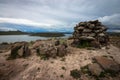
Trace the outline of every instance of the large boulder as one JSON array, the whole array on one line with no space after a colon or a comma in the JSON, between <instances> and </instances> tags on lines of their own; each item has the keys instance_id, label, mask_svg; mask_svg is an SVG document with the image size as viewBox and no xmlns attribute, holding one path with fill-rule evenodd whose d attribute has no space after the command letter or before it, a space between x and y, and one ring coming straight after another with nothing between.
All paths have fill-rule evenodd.
<instances>
[{"instance_id":1,"label":"large boulder","mask_svg":"<svg viewBox=\"0 0 120 80\"><path fill-rule=\"evenodd\" d=\"M55 46L56 46L60 45L60 41L58 40L55 41Z\"/></svg>"},{"instance_id":2,"label":"large boulder","mask_svg":"<svg viewBox=\"0 0 120 80\"><path fill-rule=\"evenodd\" d=\"M67 44L63 43L65 44L60 44L56 46L52 44L44 44L43 46L39 46L39 48L37 50L37 54L40 54L38 55L43 56L47 58L51 57L54 58L58 56L61 57L65 56L67 53Z\"/></svg>"},{"instance_id":3,"label":"large boulder","mask_svg":"<svg viewBox=\"0 0 120 80\"><path fill-rule=\"evenodd\" d=\"M60 57L62 57L66 55L67 53L67 46L63 44L59 46L58 45L57 51L57 55Z\"/></svg>"},{"instance_id":4,"label":"large boulder","mask_svg":"<svg viewBox=\"0 0 120 80\"><path fill-rule=\"evenodd\" d=\"M94 59L105 71L118 72L120 71L120 68L119 64L117 64L114 60L110 59L109 59L105 57L96 56Z\"/></svg>"},{"instance_id":5,"label":"large boulder","mask_svg":"<svg viewBox=\"0 0 120 80\"><path fill-rule=\"evenodd\" d=\"M39 40L35 41L35 42L32 46L33 49L36 49L37 48L42 44L40 40Z\"/></svg>"},{"instance_id":6,"label":"large boulder","mask_svg":"<svg viewBox=\"0 0 120 80\"><path fill-rule=\"evenodd\" d=\"M88 65L88 68L92 75L98 76L102 73L100 72L103 72L103 69L96 63Z\"/></svg>"},{"instance_id":7,"label":"large boulder","mask_svg":"<svg viewBox=\"0 0 120 80\"><path fill-rule=\"evenodd\" d=\"M11 53L9 57L10 59L14 59L20 57L26 57L30 55L31 53L30 49L29 48L27 43L26 42L22 42L20 43L16 43L12 46L11 51Z\"/></svg>"}]
</instances>

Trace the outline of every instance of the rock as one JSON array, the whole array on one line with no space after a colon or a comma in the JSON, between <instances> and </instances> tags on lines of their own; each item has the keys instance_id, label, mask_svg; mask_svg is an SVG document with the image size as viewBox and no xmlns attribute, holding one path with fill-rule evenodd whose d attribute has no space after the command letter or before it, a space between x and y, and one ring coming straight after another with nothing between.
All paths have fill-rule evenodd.
<instances>
[{"instance_id":1,"label":"rock","mask_svg":"<svg viewBox=\"0 0 120 80\"><path fill-rule=\"evenodd\" d=\"M24 50L22 49L25 47L22 46L18 51L18 55L20 56L24 56L23 55Z\"/></svg>"},{"instance_id":2,"label":"rock","mask_svg":"<svg viewBox=\"0 0 120 80\"><path fill-rule=\"evenodd\" d=\"M88 29L84 29L83 32L84 33L89 33L93 30Z\"/></svg>"},{"instance_id":3,"label":"rock","mask_svg":"<svg viewBox=\"0 0 120 80\"><path fill-rule=\"evenodd\" d=\"M98 41L94 40L92 41L91 42L90 46L96 48L100 48L100 43Z\"/></svg>"},{"instance_id":4,"label":"rock","mask_svg":"<svg viewBox=\"0 0 120 80\"><path fill-rule=\"evenodd\" d=\"M23 57L26 57L30 55L31 54L31 50L29 49L28 44L25 44L23 48Z\"/></svg>"},{"instance_id":5,"label":"rock","mask_svg":"<svg viewBox=\"0 0 120 80\"><path fill-rule=\"evenodd\" d=\"M95 40L95 38L90 36L85 37L87 36L82 36L78 39L89 41Z\"/></svg>"},{"instance_id":6,"label":"rock","mask_svg":"<svg viewBox=\"0 0 120 80\"><path fill-rule=\"evenodd\" d=\"M106 71L110 71L119 72L120 70L120 66L114 61L105 57L102 57L98 56L94 58L99 65Z\"/></svg>"},{"instance_id":7,"label":"rock","mask_svg":"<svg viewBox=\"0 0 120 80\"><path fill-rule=\"evenodd\" d=\"M56 46L60 45L60 41L58 40L56 41L55 42L55 46Z\"/></svg>"},{"instance_id":8,"label":"rock","mask_svg":"<svg viewBox=\"0 0 120 80\"><path fill-rule=\"evenodd\" d=\"M22 43L18 43L14 44L14 45L11 50L11 53L9 57L12 59L14 59L20 57L26 57L30 55L30 52L31 54L29 47L28 49L28 44L24 42L20 42Z\"/></svg>"},{"instance_id":9,"label":"rock","mask_svg":"<svg viewBox=\"0 0 120 80\"><path fill-rule=\"evenodd\" d=\"M95 63L88 65L88 68L92 75L98 76L102 73L100 72L103 72L102 68L96 63Z\"/></svg>"},{"instance_id":10,"label":"rock","mask_svg":"<svg viewBox=\"0 0 120 80\"><path fill-rule=\"evenodd\" d=\"M94 37L97 35L95 33L91 33L90 35L89 33L89 36Z\"/></svg>"},{"instance_id":11,"label":"rock","mask_svg":"<svg viewBox=\"0 0 120 80\"><path fill-rule=\"evenodd\" d=\"M60 45L57 50L58 51L57 55L60 57L62 57L66 55L67 51L67 47L64 45Z\"/></svg>"},{"instance_id":12,"label":"rock","mask_svg":"<svg viewBox=\"0 0 120 80\"><path fill-rule=\"evenodd\" d=\"M57 48L54 46L50 46L46 52L48 56L55 58L57 55Z\"/></svg>"},{"instance_id":13,"label":"rock","mask_svg":"<svg viewBox=\"0 0 120 80\"><path fill-rule=\"evenodd\" d=\"M50 57L53 58L58 57L56 56L62 57L66 55L67 53L67 47L68 47L66 43L62 43L64 44L61 44L57 46L56 46L53 44L44 44L44 45L39 47L37 50L38 54L42 56L44 56L48 58Z\"/></svg>"},{"instance_id":14,"label":"rock","mask_svg":"<svg viewBox=\"0 0 120 80\"><path fill-rule=\"evenodd\" d=\"M33 46L33 50L34 49L38 48L41 44L41 41L37 41L33 44L32 48Z\"/></svg>"},{"instance_id":15,"label":"rock","mask_svg":"<svg viewBox=\"0 0 120 80\"><path fill-rule=\"evenodd\" d=\"M88 21L93 24L96 24L100 21L97 20L93 20L95 21Z\"/></svg>"},{"instance_id":16,"label":"rock","mask_svg":"<svg viewBox=\"0 0 120 80\"><path fill-rule=\"evenodd\" d=\"M91 24L89 23L88 27L91 29L93 29L95 26L95 24Z\"/></svg>"},{"instance_id":17,"label":"rock","mask_svg":"<svg viewBox=\"0 0 120 80\"><path fill-rule=\"evenodd\" d=\"M14 45L11 50L10 58L14 59L18 57L19 57L18 52L18 51L21 52L19 50L22 46L22 44L18 44L18 43Z\"/></svg>"},{"instance_id":18,"label":"rock","mask_svg":"<svg viewBox=\"0 0 120 80\"><path fill-rule=\"evenodd\" d=\"M100 34L97 35L100 36L102 37L106 35L104 33L100 33Z\"/></svg>"},{"instance_id":19,"label":"rock","mask_svg":"<svg viewBox=\"0 0 120 80\"><path fill-rule=\"evenodd\" d=\"M84 28L85 27L81 26L77 28L79 30L83 30Z\"/></svg>"},{"instance_id":20,"label":"rock","mask_svg":"<svg viewBox=\"0 0 120 80\"><path fill-rule=\"evenodd\" d=\"M87 25L83 22L80 22L79 25L80 26L84 26Z\"/></svg>"}]
</instances>

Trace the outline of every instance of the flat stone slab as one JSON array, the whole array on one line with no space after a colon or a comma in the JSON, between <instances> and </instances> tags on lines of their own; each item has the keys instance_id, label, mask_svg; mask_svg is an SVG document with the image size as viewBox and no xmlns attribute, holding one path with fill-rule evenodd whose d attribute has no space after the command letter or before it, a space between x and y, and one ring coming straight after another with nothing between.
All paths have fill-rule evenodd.
<instances>
[{"instance_id":1,"label":"flat stone slab","mask_svg":"<svg viewBox=\"0 0 120 80\"><path fill-rule=\"evenodd\" d=\"M118 64L114 61L110 59L106 58L108 57L103 57L97 56L94 58L96 61L103 69L107 71L108 69L108 71L111 70L109 71L119 72L120 71L120 67L119 64Z\"/></svg>"},{"instance_id":2,"label":"flat stone slab","mask_svg":"<svg viewBox=\"0 0 120 80\"><path fill-rule=\"evenodd\" d=\"M95 63L88 65L88 68L92 75L98 76L102 73L100 72L103 72L103 69L96 63Z\"/></svg>"}]
</instances>

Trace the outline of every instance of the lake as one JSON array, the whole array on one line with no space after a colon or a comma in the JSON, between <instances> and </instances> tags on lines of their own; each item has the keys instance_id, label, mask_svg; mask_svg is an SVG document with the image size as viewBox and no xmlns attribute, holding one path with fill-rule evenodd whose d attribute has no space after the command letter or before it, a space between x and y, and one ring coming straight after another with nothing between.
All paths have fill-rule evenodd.
<instances>
[{"instance_id":1,"label":"lake","mask_svg":"<svg viewBox=\"0 0 120 80\"><path fill-rule=\"evenodd\" d=\"M0 43L5 42L16 42L27 41L28 42L38 40L40 39L43 40L51 38L52 37L42 37L36 36L22 35L1 35L0 38ZM67 38L73 34L65 34L65 36L59 38Z\"/></svg>"}]
</instances>

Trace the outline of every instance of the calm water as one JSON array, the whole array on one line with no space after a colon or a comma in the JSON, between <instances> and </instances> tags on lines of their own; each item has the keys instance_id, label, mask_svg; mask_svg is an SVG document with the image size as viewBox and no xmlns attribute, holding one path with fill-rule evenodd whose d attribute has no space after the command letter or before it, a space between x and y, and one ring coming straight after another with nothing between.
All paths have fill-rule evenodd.
<instances>
[{"instance_id":1,"label":"calm water","mask_svg":"<svg viewBox=\"0 0 120 80\"><path fill-rule=\"evenodd\" d=\"M44 40L45 39L49 39L51 37L42 37L36 36L22 35L1 35L0 38L0 43L5 42L15 42L26 41L30 42L28 41L34 41L39 39ZM60 38L67 38L73 34L65 34L65 36L63 37Z\"/></svg>"}]
</instances>

